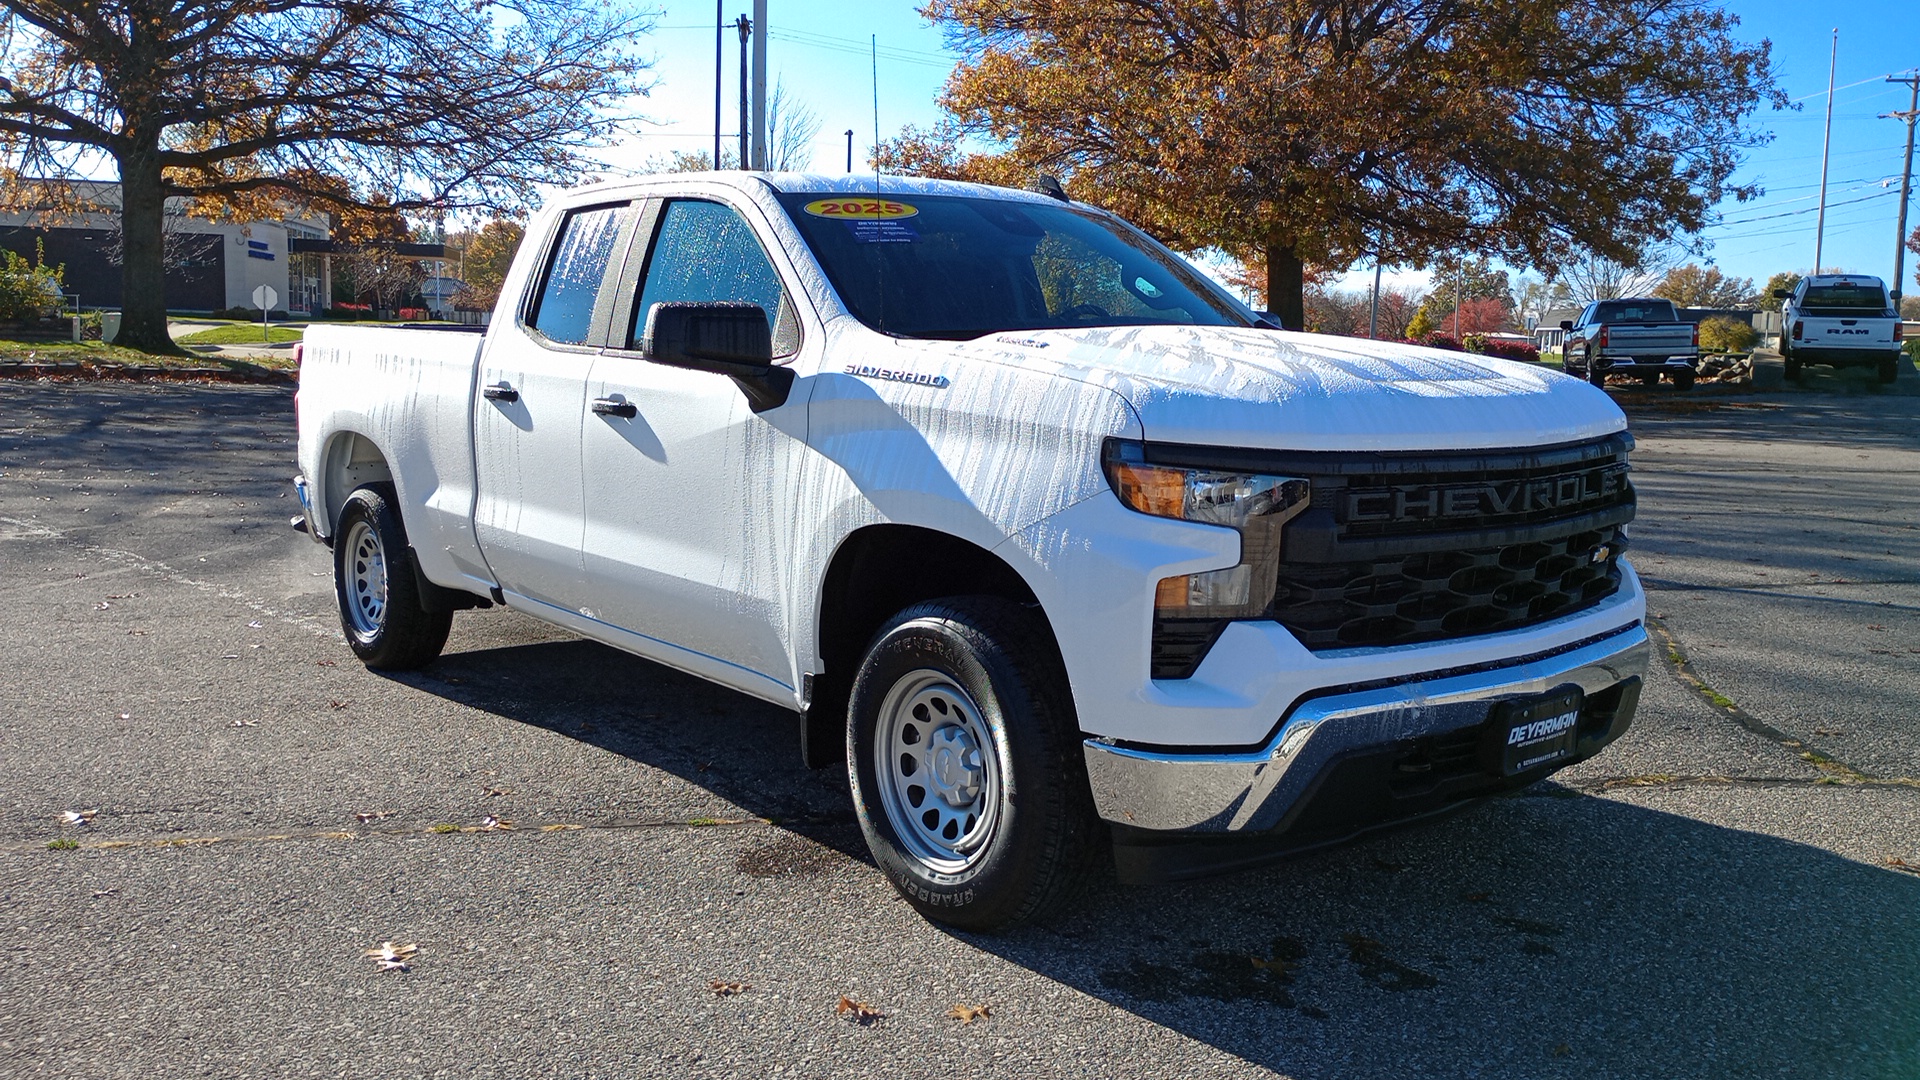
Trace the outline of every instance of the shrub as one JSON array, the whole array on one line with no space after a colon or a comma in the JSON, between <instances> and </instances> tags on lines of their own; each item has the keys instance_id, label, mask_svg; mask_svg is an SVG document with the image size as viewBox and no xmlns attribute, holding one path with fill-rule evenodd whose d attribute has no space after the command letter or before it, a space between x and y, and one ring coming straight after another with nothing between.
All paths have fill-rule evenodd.
<instances>
[{"instance_id":1,"label":"shrub","mask_svg":"<svg viewBox=\"0 0 1920 1080\"><path fill-rule=\"evenodd\" d=\"M1463 336L1462 343L1466 351L1474 353L1486 353L1489 340L1486 334L1479 333L1469 333Z\"/></svg>"},{"instance_id":2,"label":"shrub","mask_svg":"<svg viewBox=\"0 0 1920 1080\"><path fill-rule=\"evenodd\" d=\"M1435 332L1428 335L1424 343L1430 347L1456 351L1465 351L1461 342L1452 336L1444 333Z\"/></svg>"},{"instance_id":3,"label":"shrub","mask_svg":"<svg viewBox=\"0 0 1920 1080\"><path fill-rule=\"evenodd\" d=\"M62 303L64 266L47 267L44 262L44 248L36 244L36 260L30 263L22 256L10 250L0 252L0 320L11 321L33 320L58 310Z\"/></svg>"},{"instance_id":4,"label":"shrub","mask_svg":"<svg viewBox=\"0 0 1920 1080\"><path fill-rule=\"evenodd\" d=\"M1483 351L1488 355L1505 359L1535 363L1540 362L1540 355L1537 347L1529 343L1512 342L1493 340L1487 342Z\"/></svg>"},{"instance_id":5,"label":"shrub","mask_svg":"<svg viewBox=\"0 0 1920 1080\"><path fill-rule=\"evenodd\" d=\"M1751 351L1759 336L1750 323L1726 317L1714 317L1700 323L1700 344L1703 351L1722 353L1743 353Z\"/></svg>"}]
</instances>

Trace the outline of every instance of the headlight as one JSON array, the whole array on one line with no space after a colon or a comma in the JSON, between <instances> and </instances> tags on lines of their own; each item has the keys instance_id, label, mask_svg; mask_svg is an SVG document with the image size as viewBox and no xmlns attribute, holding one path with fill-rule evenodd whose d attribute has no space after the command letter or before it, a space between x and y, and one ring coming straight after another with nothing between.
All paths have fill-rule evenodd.
<instances>
[{"instance_id":1,"label":"headlight","mask_svg":"<svg viewBox=\"0 0 1920 1080\"><path fill-rule=\"evenodd\" d=\"M1107 442L1103 463L1112 488L1124 504L1145 514L1234 528L1242 535L1240 563L1226 569L1162 579L1156 588L1155 607L1158 618L1232 619L1258 617L1268 609L1277 577L1282 527L1310 504L1310 482L1305 478L1150 463L1143 443L1115 439Z\"/></svg>"}]
</instances>

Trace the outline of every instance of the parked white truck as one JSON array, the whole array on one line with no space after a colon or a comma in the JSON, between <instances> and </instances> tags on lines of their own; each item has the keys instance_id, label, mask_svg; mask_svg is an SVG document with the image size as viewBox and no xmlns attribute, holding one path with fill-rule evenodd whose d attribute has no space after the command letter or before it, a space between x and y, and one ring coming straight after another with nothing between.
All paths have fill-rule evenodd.
<instances>
[{"instance_id":1,"label":"parked white truck","mask_svg":"<svg viewBox=\"0 0 1920 1080\"><path fill-rule=\"evenodd\" d=\"M1873 367L1881 384L1895 382L1905 329L1880 278L1862 275L1810 275L1790 289L1775 290L1774 296L1783 300L1781 349L1787 378L1799 379L1806 364Z\"/></svg>"},{"instance_id":2,"label":"parked white truck","mask_svg":"<svg viewBox=\"0 0 1920 1080\"><path fill-rule=\"evenodd\" d=\"M933 181L735 173L653 178L568 192L533 220L486 333L316 326L307 334L298 395L300 527L332 547L342 623L353 650L374 668L420 667L443 648L454 609L499 604L803 714L801 747L811 765L846 762L858 816L879 867L929 917L969 928L1003 927L1055 903L1110 841L1124 880L1189 876L1338 840L1536 781L1617 739L1632 720L1647 652L1643 592L1622 553L1634 507L1625 419L1603 393L1555 371L1455 352L1278 331L1146 235L1110 215L1047 195Z\"/></svg>"}]
</instances>

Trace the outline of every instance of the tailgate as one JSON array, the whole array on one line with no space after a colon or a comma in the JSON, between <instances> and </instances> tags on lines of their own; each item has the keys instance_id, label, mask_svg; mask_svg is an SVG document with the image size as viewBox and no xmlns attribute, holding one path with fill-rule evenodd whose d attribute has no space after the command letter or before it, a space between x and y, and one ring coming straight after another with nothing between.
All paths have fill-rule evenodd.
<instances>
[{"instance_id":1,"label":"tailgate","mask_svg":"<svg viewBox=\"0 0 1920 1080\"><path fill-rule=\"evenodd\" d=\"M1607 351L1674 355L1690 352L1693 348L1693 326L1689 324L1670 324L1656 325L1606 324L1607 340Z\"/></svg>"},{"instance_id":2,"label":"tailgate","mask_svg":"<svg viewBox=\"0 0 1920 1080\"><path fill-rule=\"evenodd\" d=\"M1885 351L1893 348L1896 320L1885 318L1847 318L1805 316L1797 320L1802 332L1793 339L1804 346L1815 346L1823 348L1855 348Z\"/></svg>"}]
</instances>

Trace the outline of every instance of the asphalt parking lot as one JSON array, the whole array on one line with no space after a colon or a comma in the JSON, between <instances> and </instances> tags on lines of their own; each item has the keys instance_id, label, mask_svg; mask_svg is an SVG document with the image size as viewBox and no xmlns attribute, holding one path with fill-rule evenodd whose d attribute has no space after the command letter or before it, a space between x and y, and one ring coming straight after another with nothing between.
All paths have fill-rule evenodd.
<instances>
[{"instance_id":1,"label":"asphalt parking lot","mask_svg":"<svg viewBox=\"0 0 1920 1080\"><path fill-rule=\"evenodd\" d=\"M1907 1077L1920 1073L1920 397L1875 395L1644 396L1632 407L1641 513L1632 548L1670 654L1655 664L1634 730L1607 752L1547 783L1436 823L1258 871L1173 887L1100 886L1067 916L999 938L951 933L917 919L866 861L841 775L803 770L792 715L498 610L460 615L446 657L425 672L393 679L364 671L338 638L326 552L290 530L293 418L286 388L0 382L0 644L0 1076L897 1077ZM419 946L409 971L383 970L364 953L385 940ZM843 996L885 1015L864 1025L835 1012ZM991 1014L965 1024L950 1009L985 1005Z\"/></svg>"}]
</instances>

